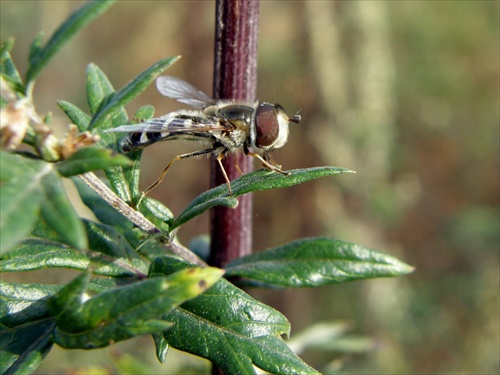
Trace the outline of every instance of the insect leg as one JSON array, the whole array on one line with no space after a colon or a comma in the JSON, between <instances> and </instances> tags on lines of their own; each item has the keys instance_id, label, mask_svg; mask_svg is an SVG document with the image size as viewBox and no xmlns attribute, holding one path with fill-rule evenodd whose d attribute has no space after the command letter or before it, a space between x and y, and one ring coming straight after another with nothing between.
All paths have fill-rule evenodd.
<instances>
[{"instance_id":1,"label":"insect leg","mask_svg":"<svg viewBox=\"0 0 500 375\"><path fill-rule=\"evenodd\" d=\"M290 173L291 172L284 171L278 166L271 164L273 162L269 155L265 154L263 158L260 154L252 152L248 150L246 155L252 156L260 160L265 167L269 169L280 173L284 175L289 175Z\"/></svg>"},{"instance_id":2,"label":"insect leg","mask_svg":"<svg viewBox=\"0 0 500 375\"><path fill-rule=\"evenodd\" d=\"M228 177L224 167L222 163L222 159L226 156L224 155L226 154L222 153L217 156L217 160L222 171L224 177L226 181L228 188L230 197L231 196L233 196L233 193L231 187L231 183ZM239 170L239 167L238 168Z\"/></svg>"},{"instance_id":3,"label":"insect leg","mask_svg":"<svg viewBox=\"0 0 500 375\"><path fill-rule=\"evenodd\" d=\"M237 162L237 160L235 160L235 167L240 174L241 175L243 175L244 174L239 165Z\"/></svg>"},{"instance_id":4,"label":"insect leg","mask_svg":"<svg viewBox=\"0 0 500 375\"><path fill-rule=\"evenodd\" d=\"M144 197L161 183L169 169L175 161L185 159L190 157L197 156L213 152L212 148L208 149L200 150L193 152L176 156L164 169L157 180L142 193L142 197Z\"/></svg>"}]
</instances>

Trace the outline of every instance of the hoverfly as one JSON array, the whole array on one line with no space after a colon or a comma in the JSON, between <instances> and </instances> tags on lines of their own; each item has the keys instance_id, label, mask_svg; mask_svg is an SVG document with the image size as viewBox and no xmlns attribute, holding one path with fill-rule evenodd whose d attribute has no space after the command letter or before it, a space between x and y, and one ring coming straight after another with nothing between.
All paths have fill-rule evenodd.
<instances>
[{"instance_id":1,"label":"hoverfly","mask_svg":"<svg viewBox=\"0 0 500 375\"><path fill-rule=\"evenodd\" d=\"M229 193L232 194L230 182L221 161L228 153L241 149L245 154L258 158L268 169L284 174L288 174L270 158L269 152L281 147L287 142L289 133L289 123L300 123L301 115L288 116L280 105L257 101L253 102L232 100L216 100L181 79L170 76L160 76L156 82L157 89L163 95L195 108L195 110L180 110L138 124L118 126L107 131L129 133L127 137L121 140L119 147L121 151L125 153L143 148L159 141L174 140L185 140L202 142L206 148L192 152L176 156L165 168L158 179L144 192L143 197L160 184L168 170L175 161L205 154L215 155L221 168L229 189Z\"/></svg>"}]
</instances>

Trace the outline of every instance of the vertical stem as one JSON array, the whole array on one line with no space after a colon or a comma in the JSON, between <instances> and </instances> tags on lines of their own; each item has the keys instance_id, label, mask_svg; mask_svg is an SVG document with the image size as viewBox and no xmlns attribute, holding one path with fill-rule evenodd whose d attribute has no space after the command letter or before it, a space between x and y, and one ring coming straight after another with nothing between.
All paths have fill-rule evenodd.
<instances>
[{"instance_id":1,"label":"vertical stem","mask_svg":"<svg viewBox=\"0 0 500 375\"><path fill-rule=\"evenodd\" d=\"M256 100L256 91L257 42L258 34L259 4L258 0L216 0L216 27L215 38L214 97L224 99ZM229 261L251 253L252 237L252 194L247 194L239 197L239 205L235 210L217 206L211 210L211 246L209 264L222 267ZM222 162L230 180L239 177L239 172L235 166L237 164L245 174L252 171L252 159L242 153L229 154ZM211 187L226 183L217 162L213 159L211 165ZM213 364L212 375L223 375L223 371Z\"/></svg>"},{"instance_id":2,"label":"vertical stem","mask_svg":"<svg viewBox=\"0 0 500 375\"><path fill-rule=\"evenodd\" d=\"M255 100L256 92L257 43L258 31L259 5L258 0L217 0L216 7L215 61L214 78L214 97L224 99ZM210 265L222 267L229 261L247 254L251 253L252 229L252 197L249 193L239 198L239 205L235 210L217 206L211 210L211 246ZM241 153L231 154L222 161L230 181L241 175L234 165L238 164L244 174L251 172L252 168L252 159ZM217 161L212 160L211 187L226 183Z\"/></svg>"}]
</instances>

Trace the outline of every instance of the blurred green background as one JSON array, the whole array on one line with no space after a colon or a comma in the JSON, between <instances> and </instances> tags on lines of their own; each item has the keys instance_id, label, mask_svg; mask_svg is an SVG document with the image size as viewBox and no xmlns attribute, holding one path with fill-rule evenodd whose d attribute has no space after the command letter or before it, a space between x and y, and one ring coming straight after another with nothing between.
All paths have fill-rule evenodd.
<instances>
[{"instance_id":1,"label":"blurred green background","mask_svg":"<svg viewBox=\"0 0 500 375\"><path fill-rule=\"evenodd\" d=\"M344 373L385 374L496 374L500 373L499 272L499 18L499 1L261 1L258 78L258 98L281 104L293 115L300 110L302 124L292 125L289 143L272 157L286 169L330 165L352 168L357 174L328 178L287 189L254 194L254 247L256 251L308 236L326 236L355 242L396 256L417 268L409 277L365 281L318 289L251 291L254 295L284 313L292 323L292 336L317 322L348 321L353 335L369 336L374 350L348 354L338 351L308 350L301 356L313 366L328 373L340 363ZM91 62L98 65L118 88L160 58L172 55L184 56L166 73L178 76L211 93L215 7L213 1L120 1L63 49L37 82L34 95L39 114L53 111L53 121L63 132L68 122L55 103L61 98L85 108L85 67ZM117 371L151 373L176 373L192 359L172 352L164 366L156 361L150 337L144 337L94 352L53 350L37 373L112 373ZM25 74L29 44L40 30L48 37L77 5L79 1L0 1L1 41L13 35L16 42L12 55ZM208 160L186 160L174 166L162 185L151 194L178 214L193 198L208 187ZM143 158L142 187L148 187L173 156L194 149L192 145L165 143L150 147ZM142 104L154 104L158 115L180 108L177 103L163 98L152 88L128 106L130 115ZM207 214L183 227L178 234L183 242L208 231ZM20 275L23 281L53 282L60 271L52 270L32 276ZM200 360L190 365L187 374L207 368Z\"/></svg>"}]
</instances>

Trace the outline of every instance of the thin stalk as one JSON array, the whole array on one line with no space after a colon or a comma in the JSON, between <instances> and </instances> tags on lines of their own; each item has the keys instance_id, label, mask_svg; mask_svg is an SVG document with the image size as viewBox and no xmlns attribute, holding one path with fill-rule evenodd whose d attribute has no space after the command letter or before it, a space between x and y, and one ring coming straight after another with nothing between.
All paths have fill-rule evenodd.
<instances>
[{"instance_id":1,"label":"thin stalk","mask_svg":"<svg viewBox=\"0 0 500 375\"><path fill-rule=\"evenodd\" d=\"M254 101L256 96L257 39L258 35L259 0L217 0L216 5L215 61L214 78L214 97L224 99L234 99ZM239 198L239 205L235 210L217 206L211 210L211 253L209 263L214 266L223 267L227 262L245 255L250 254L252 243L252 197L249 193ZM228 155L222 162L230 180L240 177L237 164L245 175L253 170L251 158L241 153ZM217 161L212 160L211 187L226 183Z\"/></svg>"}]
</instances>

